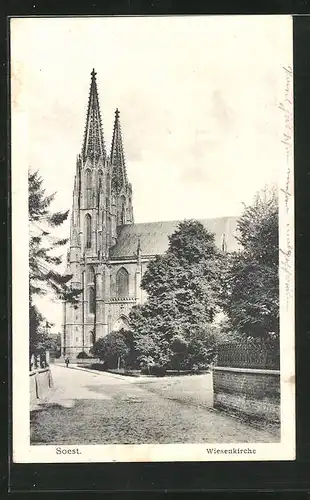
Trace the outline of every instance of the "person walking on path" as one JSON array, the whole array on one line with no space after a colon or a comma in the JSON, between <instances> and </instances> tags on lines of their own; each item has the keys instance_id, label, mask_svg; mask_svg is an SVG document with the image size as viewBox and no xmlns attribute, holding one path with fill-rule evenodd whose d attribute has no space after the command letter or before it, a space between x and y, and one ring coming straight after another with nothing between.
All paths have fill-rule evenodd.
<instances>
[{"instance_id":1,"label":"person walking on path","mask_svg":"<svg viewBox=\"0 0 310 500\"><path fill-rule=\"evenodd\" d=\"M66 356L65 361L66 366L68 369L69 362L69 358L67 357Z\"/></svg>"}]
</instances>

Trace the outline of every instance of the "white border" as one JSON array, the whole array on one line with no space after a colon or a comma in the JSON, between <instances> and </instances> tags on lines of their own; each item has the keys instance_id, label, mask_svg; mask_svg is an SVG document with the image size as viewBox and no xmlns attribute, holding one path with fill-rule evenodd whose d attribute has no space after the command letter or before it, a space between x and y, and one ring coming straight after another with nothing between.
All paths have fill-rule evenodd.
<instances>
[{"instance_id":1,"label":"white border","mask_svg":"<svg viewBox=\"0 0 310 500\"><path fill-rule=\"evenodd\" d=\"M295 424L294 307L294 194L293 171L293 105L288 100L287 88L280 99L284 107L279 106L279 112L283 114L283 170L280 174L280 277L280 318L281 384L281 420L282 434L280 443L272 444L261 443L247 444L214 444L210 443L198 444L130 445L79 445L81 455L56 455L56 446L30 446L29 409L28 344L28 219L27 178L28 166L25 162L28 157L27 118L25 111L14 107L14 95L23 91L12 64L11 94L12 98L12 244L13 251L12 260L13 269L12 294L13 367L13 461L21 463L94 462L207 461L272 460L295 460ZM291 38L288 44L288 55L283 67L292 67L292 16L281 16L290 24ZM215 454L210 455L206 449L214 448L218 450ZM287 84L293 86L292 78ZM256 451L249 454L248 449Z\"/></svg>"}]
</instances>

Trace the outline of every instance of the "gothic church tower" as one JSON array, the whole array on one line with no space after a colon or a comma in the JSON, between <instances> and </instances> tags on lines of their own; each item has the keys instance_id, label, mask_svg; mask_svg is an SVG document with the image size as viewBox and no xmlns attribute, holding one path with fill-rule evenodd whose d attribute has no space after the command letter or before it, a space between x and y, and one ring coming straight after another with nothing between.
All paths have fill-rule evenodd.
<instances>
[{"instance_id":1,"label":"gothic church tower","mask_svg":"<svg viewBox=\"0 0 310 500\"><path fill-rule=\"evenodd\" d=\"M81 352L88 353L95 341L111 332L128 328L130 324L130 312L133 306L143 303L147 299L145 291L141 287L141 281L149 262L157 256L165 253L169 244L169 237L179 226L180 221L168 221L148 222L135 224L133 220L132 187L128 181L122 139L119 111L116 108L111 147L109 155L105 146L96 79L96 74L94 69L91 74L91 81L82 150L77 159L74 183L70 231L70 246L67 258L67 273L72 275L72 287L82 291L76 308L68 303L64 303L63 317L64 317L61 341L63 355L75 356ZM209 231L215 233L216 244L224 251L230 251L238 248L234 234L238 220L233 217L222 217L215 219L205 219L201 221Z\"/></svg>"},{"instance_id":2,"label":"gothic church tower","mask_svg":"<svg viewBox=\"0 0 310 500\"><path fill-rule=\"evenodd\" d=\"M132 188L128 181L123 150L119 111L116 109L110 158L107 154L105 144L99 103L95 70L91 74L91 81L84 136L81 154L77 157L70 230L70 246L67 258L67 272L73 275L72 286L82 290L77 309L65 302L64 306L64 320L62 338L62 355L75 355L82 351L88 352L95 340L106 335L108 331L107 309L110 295L109 252L117 240L118 225L133 224Z\"/></svg>"}]
</instances>

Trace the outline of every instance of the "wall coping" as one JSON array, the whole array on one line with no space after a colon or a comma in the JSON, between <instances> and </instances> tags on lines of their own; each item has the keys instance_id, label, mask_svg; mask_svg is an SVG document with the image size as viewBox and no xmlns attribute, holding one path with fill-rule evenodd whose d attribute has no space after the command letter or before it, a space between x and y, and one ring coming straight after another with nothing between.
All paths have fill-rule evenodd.
<instances>
[{"instance_id":1,"label":"wall coping","mask_svg":"<svg viewBox=\"0 0 310 500\"><path fill-rule=\"evenodd\" d=\"M239 367L225 367L217 366L212 368L215 371L219 371L236 372L241 373L271 375L280 375L280 370L262 369L243 368Z\"/></svg>"},{"instance_id":2,"label":"wall coping","mask_svg":"<svg viewBox=\"0 0 310 500\"><path fill-rule=\"evenodd\" d=\"M48 367L44 368L43 368L31 371L29 373L30 376L34 375L38 373L42 373L48 371L50 371L50 368Z\"/></svg>"}]
</instances>

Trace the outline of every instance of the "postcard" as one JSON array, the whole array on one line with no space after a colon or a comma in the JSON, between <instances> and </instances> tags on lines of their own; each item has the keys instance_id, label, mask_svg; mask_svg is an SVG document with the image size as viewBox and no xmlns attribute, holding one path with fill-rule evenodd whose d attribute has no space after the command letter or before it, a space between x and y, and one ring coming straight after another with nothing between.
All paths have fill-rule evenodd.
<instances>
[{"instance_id":1,"label":"postcard","mask_svg":"<svg viewBox=\"0 0 310 500\"><path fill-rule=\"evenodd\" d=\"M62 17L16 17L10 19L12 228L13 461L17 463L101 462L230 461L295 460L294 233L293 88L292 16L249 16Z\"/></svg>"}]
</instances>

